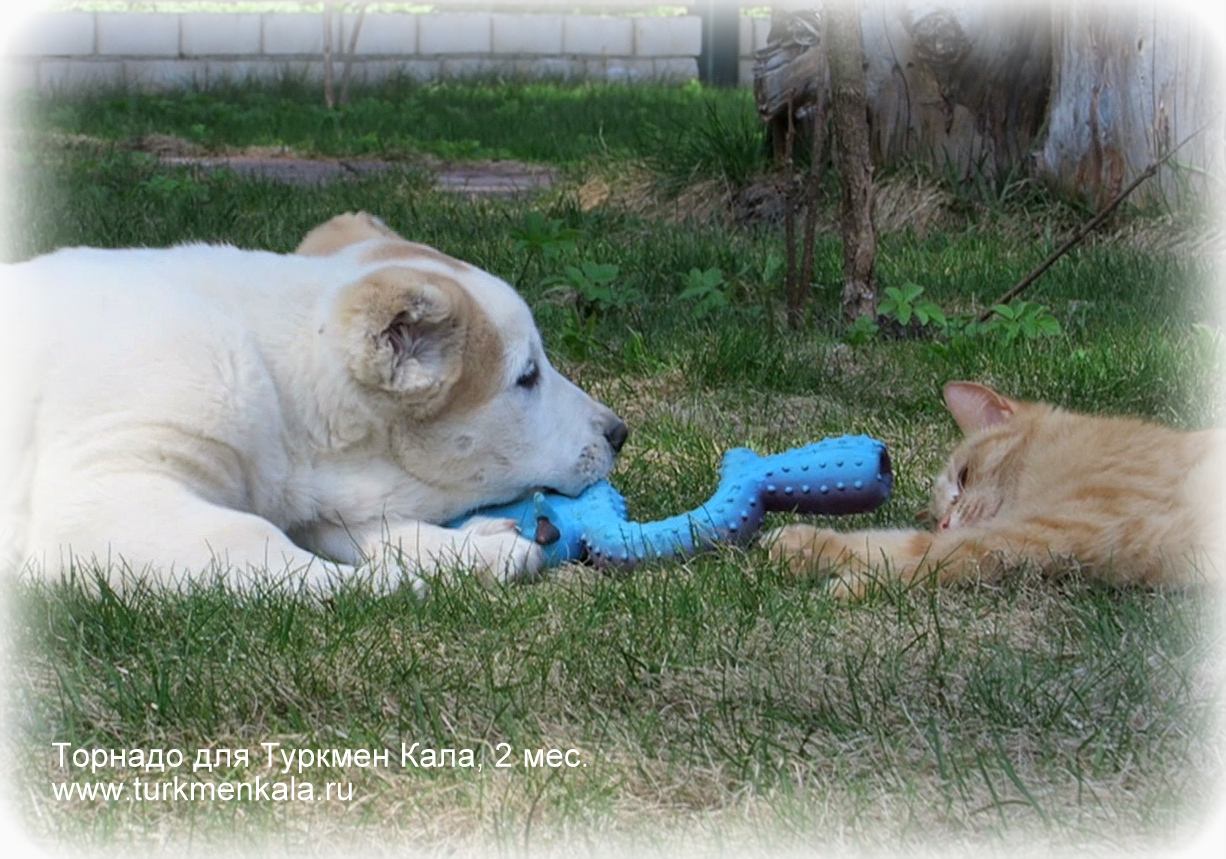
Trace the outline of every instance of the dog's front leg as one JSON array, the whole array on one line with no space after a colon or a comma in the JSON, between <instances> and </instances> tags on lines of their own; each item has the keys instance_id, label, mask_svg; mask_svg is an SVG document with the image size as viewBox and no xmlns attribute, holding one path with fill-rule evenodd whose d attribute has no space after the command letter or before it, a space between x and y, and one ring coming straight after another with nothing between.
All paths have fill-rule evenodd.
<instances>
[{"instance_id":1,"label":"dog's front leg","mask_svg":"<svg viewBox=\"0 0 1226 859\"><path fill-rule=\"evenodd\" d=\"M126 587L129 579L169 588L191 579L210 580L218 576L237 591L251 591L277 581L302 584L323 593L354 571L327 561L296 546L285 533L261 516L212 503L171 477L155 474L116 474L74 482L70 470L46 468L36 499L35 510L49 510L55 515L30 517L27 554L32 569L52 578L82 570L97 570L113 588Z\"/></svg>"},{"instance_id":2,"label":"dog's front leg","mask_svg":"<svg viewBox=\"0 0 1226 859\"><path fill-rule=\"evenodd\" d=\"M476 517L458 529L418 522L373 524L362 527L349 527L321 523L296 537L314 551L343 563L372 565L386 571L401 570L417 592L424 592L429 581L449 578L458 573L470 572L487 585L533 579L545 564L540 546L519 535L514 520Z\"/></svg>"}]
</instances>

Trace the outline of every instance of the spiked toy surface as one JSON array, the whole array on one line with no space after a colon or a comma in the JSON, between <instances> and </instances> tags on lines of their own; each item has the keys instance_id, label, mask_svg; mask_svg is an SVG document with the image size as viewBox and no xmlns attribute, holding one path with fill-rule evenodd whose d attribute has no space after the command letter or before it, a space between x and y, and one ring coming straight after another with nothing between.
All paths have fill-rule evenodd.
<instances>
[{"instance_id":1,"label":"spiked toy surface","mask_svg":"<svg viewBox=\"0 0 1226 859\"><path fill-rule=\"evenodd\" d=\"M575 498L543 491L519 502L480 509L448 524L456 528L475 516L516 519L521 534L541 544L547 567L570 561L583 561L598 567L629 568L648 560L689 555L722 542L744 542L754 536L766 512L797 512L811 514L847 514L873 511L888 499L893 481L889 455L883 443L866 436L843 436L823 440L776 454L763 456L743 447L726 451L721 465L719 485L709 501L694 510L651 523L628 522L626 500L607 480L598 481Z\"/></svg>"}]
</instances>

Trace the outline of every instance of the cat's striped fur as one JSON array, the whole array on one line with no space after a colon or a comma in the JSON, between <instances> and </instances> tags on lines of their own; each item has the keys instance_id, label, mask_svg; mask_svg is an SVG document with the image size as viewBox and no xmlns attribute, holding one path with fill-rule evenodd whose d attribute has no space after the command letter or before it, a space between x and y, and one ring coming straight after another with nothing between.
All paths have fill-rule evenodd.
<instances>
[{"instance_id":1,"label":"cat's striped fur","mask_svg":"<svg viewBox=\"0 0 1226 859\"><path fill-rule=\"evenodd\" d=\"M1185 584L1222 579L1224 571L1223 496L1226 491L1226 430L1183 432L1138 419L1080 415L1048 404L1014 401L980 384L953 381L944 388L945 403L965 435L934 484L931 508L932 530L874 530L842 533L801 524L788 525L765 536L772 555L797 572L830 572L836 575L833 591L842 596L858 596L870 581L886 576L908 582L924 577L941 584L976 578L990 578L1008 569L1031 565L1049 572L1074 567L1113 584Z\"/></svg>"}]
</instances>

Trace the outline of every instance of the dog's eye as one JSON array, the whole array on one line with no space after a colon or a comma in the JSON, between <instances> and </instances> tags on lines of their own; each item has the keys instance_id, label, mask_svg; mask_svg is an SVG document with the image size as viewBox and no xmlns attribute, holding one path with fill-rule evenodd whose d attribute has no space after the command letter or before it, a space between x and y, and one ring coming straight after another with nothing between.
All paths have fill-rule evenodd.
<instances>
[{"instance_id":1,"label":"dog's eye","mask_svg":"<svg viewBox=\"0 0 1226 859\"><path fill-rule=\"evenodd\" d=\"M540 380L540 371L537 363L533 361L528 366L524 372L518 377L515 384L521 388L530 389L535 388Z\"/></svg>"}]
</instances>

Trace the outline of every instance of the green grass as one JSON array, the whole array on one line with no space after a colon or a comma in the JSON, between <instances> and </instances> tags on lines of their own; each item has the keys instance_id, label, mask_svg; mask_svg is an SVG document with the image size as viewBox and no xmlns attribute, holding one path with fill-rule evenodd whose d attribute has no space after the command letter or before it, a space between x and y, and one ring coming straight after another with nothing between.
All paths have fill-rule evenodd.
<instances>
[{"instance_id":1,"label":"green grass","mask_svg":"<svg viewBox=\"0 0 1226 859\"><path fill-rule=\"evenodd\" d=\"M169 134L209 149L285 145L303 153L332 156L403 158L425 153L445 158L509 158L565 164L596 158L644 157L657 153L661 139L682 140L684 130L711 122L740 127L754 118L753 96L744 90L705 90L695 85L644 87L594 83L575 87L546 82L441 82L424 84L398 79L354 93L349 103L332 110L325 108L319 89L289 77L279 83L167 94L117 93L99 97L78 95L28 96L20 107L27 126L118 141L151 134Z\"/></svg>"},{"instance_id":2,"label":"green grass","mask_svg":"<svg viewBox=\"0 0 1226 859\"><path fill-rule=\"evenodd\" d=\"M268 839L278 853L312 846L392 852L399 848L672 852L720 846L726 849L979 849L1092 847L1142 853L1179 843L1203 823L1220 790L1221 600L1214 594L1108 590L1077 580L1049 582L1023 570L998 585L943 590L889 588L859 604L834 603L818 583L790 580L752 546L617 577L566 569L542 584L491 591L465 581L418 602L406 593L375 597L354 584L323 604L285 591L239 595L202 584L180 593L96 593L79 582L13 588L9 669L14 718L6 739L22 787L16 801L35 837L54 843L143 847ZM1093 242L1059 263L1030 294L1050 308L1064 329L1056 338L844 342L836 319L840 255L835 238L819 238L811 325L799 333L781 327L780 233L655 218L619 209L581 210L571 184L534 201L471 202L438 194L410 163L399 173L312 189L165 168L150 157L107 147L27 148L11 209L10 260L67 244L156 245L199 238L289 251L309 227L342 209L369 209L397 229L512 279L526 267L512 235L533 210L579 232L573 247L529 267L523 286L558 365L628 418L633 432L614 475L638 519L669 515L706 499L723 449L742 444L773 451L839 432L867 432L889 443L897 474L896 494L882 510L834 525L909 524L956 433L937 400L948 378L983 379L1020 396L1044 398L1083 410L1139 413L1189 427L1222 423L1220 349L1206 263L1190 254L1144 252L1121 242ZM349 783L350 802L56 802L52 782L130 781L147 774L105 766L100 773L57 766L55 742L85 749L182 749L189 757L177 776L211 782L290 778L266 764L261 742L294 749L390 749L390 767L310 770L312 784ZM940 232L884 234L877 268L883 285L917 282L947 310L983 308L1051 250L1033 224L1049 214L1026 207L974 213ZM597 306L585 319L548 278L583 260L616 265L627 306ZM51 99L33 106L32 127L124 139L138 133L182 133L170 120L110 118L111 132L67 122ZM686 271L719 267L730 301L697 318L676 305ZM605 175L642 154L592 135L563 154L533 156L578 165L603 157ZM482 769L401 767L401 745L472 750ZM488 97L532 116L564 101L515 84ZM192 773L196 749L249 749L250 767ZM686 90L625 90L646 115L666 116ZM237 112L230 91L216 105L197 95L164 108L196 116ZM524 767L523 750L575 750L576 767ZM558 145L549 126L513 144L519 156ZM75 117L103 117L111 103L71 100ZM360 124L335 135L338 151L365 132ZM606 104L610 129L635 114ZM494 767L508 747L515 767ZM579 116L590 90L573 97Z\"/></svg>"}]
</instances>

